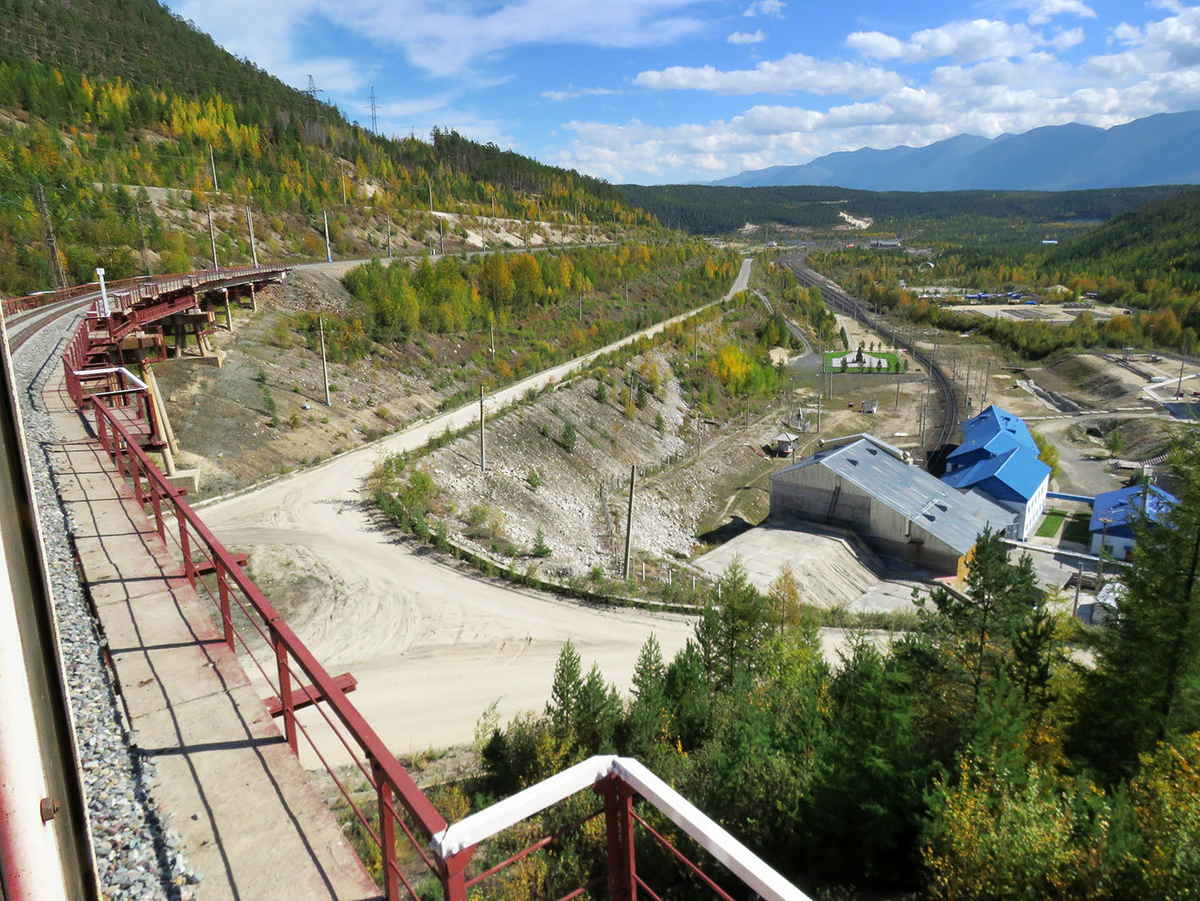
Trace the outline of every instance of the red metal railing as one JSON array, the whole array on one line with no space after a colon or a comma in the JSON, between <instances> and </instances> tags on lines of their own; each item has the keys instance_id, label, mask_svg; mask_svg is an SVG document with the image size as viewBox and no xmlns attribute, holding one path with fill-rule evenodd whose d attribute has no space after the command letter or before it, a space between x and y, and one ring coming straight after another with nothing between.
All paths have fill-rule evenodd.
<instances>
[{"instance_id":1,"label":"red metal railing","mask_svg":"<svg viewBox=\"0 0 1200 901\"><path fill-rule=\"evenodd\" d=\"M379 846L383 863L384 890L389 901L400 898L401 883L410 897L417 898L417 880L401 868L397 853L397 826L406 836L412 857L421 861L428 874L444 884L447 874L437 859L426 850L426 843L447 823L346 696L344 680L331 676L281 617L231 553L216 538L184 498L152 462L111 408L101 398L92 401L100 444L132 486L136 501L146 507L160 538L177 551L189 583L213 604L225 641L230 650L247 657L276 695L285 737L295 752L301 735L326 768L367 835ZM378 815L370 816L354 799L353 793L336 773L311 731L295 716L300 707L314 707L376 793ZM235 626L235 621L246 622L253 631L249 640ZM272 659L260 660L264 649Z\"/></svg>"},{"instance_id":2,"label":"red metal railing","mask_svg":"<svg viewBox=\"0 0 1200 901\"><path fill-rule=\"evenodd\" d=\"M106 289L110 296L110 310L126 309L132 305L156 295L186 288L202 288L209 284L259 274L269 278L287 271L289 267L267 266L242 266L169 275L143 276L106 282ZM98 281L52 291L39 292L19 298L5 299L1 307L5 316L100 292Z\"/></svg>"}]
</instances>

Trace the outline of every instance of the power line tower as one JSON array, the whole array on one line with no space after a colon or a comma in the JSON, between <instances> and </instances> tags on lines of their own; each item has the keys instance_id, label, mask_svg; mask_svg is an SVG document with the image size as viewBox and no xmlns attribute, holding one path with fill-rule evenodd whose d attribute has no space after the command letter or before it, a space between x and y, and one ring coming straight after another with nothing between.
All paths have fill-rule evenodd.
<instances>
[{"instance_id":1,"label":"power line tower","mask_svg":"<svg viewBox=\"0 0 1200 901\"><path fill-rule=\"evenodd\" d=\"M376 96L373 85L371 89L370 101L371 129L373 133L378 134L378 122Z\"/></svg>"},{"instance_id":2,"label":"power line tower","mask_svg":"<svg viewBox=\"0 0 1200 901\"><path fill-rule=\"evenodd\" d=\"M43 187L41 183L35 183L34 188L35 201L46 232L47 249L56 288L61 289L67 287L66 278L53 229L53 226L46 201Z\"/></svg>"},{"instance_id":3,"label":"power line tower","mask_svg":"<svg viewBox=\"0 0 1200 901\"><path fill-rule=\"evenodd\" d=\"M317 96L320 93L328 93L324 90L318 88L312 75L308 75L308 86L305 92L309 95L312 102L314 115L319 121L320 117L320 102Z\"/></svg>"}]
</instances>

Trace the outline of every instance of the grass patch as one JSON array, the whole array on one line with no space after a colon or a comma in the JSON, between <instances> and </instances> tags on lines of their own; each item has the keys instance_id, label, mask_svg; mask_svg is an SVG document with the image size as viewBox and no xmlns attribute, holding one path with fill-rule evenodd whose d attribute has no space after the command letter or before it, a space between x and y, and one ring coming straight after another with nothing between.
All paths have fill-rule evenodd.
<instances>
[{"instance_id":1,"label":"grass patch","mask_svg":"<svg viewBox=\"0 0 1200 901\"><path fill-rule=\"evenodd\" d=\"M1059 510L1050 510L1046 515L1043 521L1036 531L1037 537L1050 538L1056 535L1067 518L1066 512Z\"/></svg>"},{"instance_id":2,"label":"grass patch","mask_svg":"<svg viewBox=\"0 0 1200 901\"><path fill-rule=\"evenodd\" d=\"M1072 514L1063 532L1061 540L1075 542L1086 545L1090 543L1091 535L1089 527L1091 516L1085 512Z\"/></svg>"}]
</instances>

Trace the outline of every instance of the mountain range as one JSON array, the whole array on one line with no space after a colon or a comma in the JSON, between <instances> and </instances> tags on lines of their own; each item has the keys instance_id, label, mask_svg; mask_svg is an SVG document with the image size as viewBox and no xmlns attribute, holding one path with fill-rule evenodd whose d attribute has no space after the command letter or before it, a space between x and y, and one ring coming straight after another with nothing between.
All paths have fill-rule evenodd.
<instances>
[{"instance_id":1,"label":"mountain range","mask_svg":"<svg viewBox=\"0 0 1200 901\"><path fill-rule=\"evenodd\" d=\"M1018 135L1004 134L991 139L965 134L922 147L899 146L883 150L868 148L826 155L806 164L745 171L711 184L736 187L826 185L877 191L1026 190L1060 191L1081 189L1200 183L1200 110L1149 116L1107 129L1075 124L1041 127Z\"/></svg>"}]
</instances>

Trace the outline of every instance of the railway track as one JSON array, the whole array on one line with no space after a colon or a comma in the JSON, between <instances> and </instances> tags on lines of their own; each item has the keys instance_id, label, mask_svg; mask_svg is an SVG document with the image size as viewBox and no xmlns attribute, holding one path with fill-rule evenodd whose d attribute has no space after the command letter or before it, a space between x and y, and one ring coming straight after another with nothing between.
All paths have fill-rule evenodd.
<instances>
[{"instance_id":1,"label":"railway track","mask_svg":"<svg viewBox=\"0 0 1200 901\"><path fill-rule=\"evenodd\" d=\"M820 288L827 304L837 311L854 318L898 346L907 350L913 359L929 371L941 401L937 429L926 429L925 449L935 451L949 443L958 423L959 403L950 379L934 360L908 340L898 334L890 324L869 312L863 304L849 295L839 286L807 267L804 256L785 257L779 262L792 270L801 286Z\"/></svg>"},{"instance_id":2,"label":"railway track","mask_svg":"<svg viewBox=\"0 0 1200 901\"><path fill-rule=\"evenodd\" d=\"M10 349L14 352L41 329L61 317L84 309L93 302L96 296L92 294L69 299L43 307L9 315L5 319Z\"/></svg>"}]
</instances>

